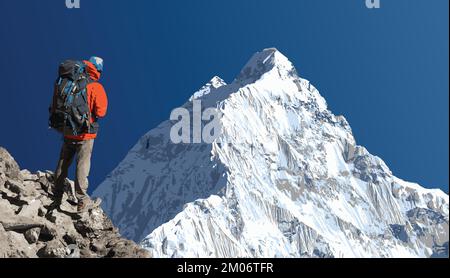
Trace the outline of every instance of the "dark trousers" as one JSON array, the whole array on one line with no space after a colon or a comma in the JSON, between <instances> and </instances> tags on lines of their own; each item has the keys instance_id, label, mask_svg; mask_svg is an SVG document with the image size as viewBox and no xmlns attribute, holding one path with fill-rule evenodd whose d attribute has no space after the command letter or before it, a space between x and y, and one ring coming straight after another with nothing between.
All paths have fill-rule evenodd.
<instances>
[{"instance_id":1,"label":"dark trousers","mask_svg":"<svg viewBox=\"0 0 450 278\"><path fill-rule=\"evenodd\" d=\"M76 156L75 194L78 200L82 201L89 196L87 195L88 183L88 178L90 170L92 153L94 144L94 140L78 141L67 139L65 139L62 147L58 164L55 174L55 199L61 201L64 191L65 180L68 176L68 170L74 159Z\"/></svg>"}]
</instances>

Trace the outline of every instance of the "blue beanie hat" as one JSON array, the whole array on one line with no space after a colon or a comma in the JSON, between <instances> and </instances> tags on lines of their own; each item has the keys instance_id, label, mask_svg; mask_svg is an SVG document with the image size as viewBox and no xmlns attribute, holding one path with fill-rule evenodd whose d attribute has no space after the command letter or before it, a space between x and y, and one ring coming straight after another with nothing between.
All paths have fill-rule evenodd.
<instances>
[{"instance_id":1,"label":"blue beanie hat","mask_svg":"<svg viewBox=\"0 0 450 278\"><path fill-rule=\"evenodd\" d=\"M103 59L99 57L94 56L90 58L89 61L90 62L94 65L99 72L103 72Z\"/></svg>"}]
</instances>

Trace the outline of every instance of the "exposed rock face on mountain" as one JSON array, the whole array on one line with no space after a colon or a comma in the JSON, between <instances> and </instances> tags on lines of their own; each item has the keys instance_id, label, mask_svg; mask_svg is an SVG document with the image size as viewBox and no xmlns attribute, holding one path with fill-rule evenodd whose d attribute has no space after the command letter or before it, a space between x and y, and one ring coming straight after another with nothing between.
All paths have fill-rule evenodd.
<instances>
[{"instance_id":1,"label":"exposed rock face on mountain","mask_svg":"<svg viewBox=\"0 0 450 278\"><path fill-rule=\"evenodd\" d=\"M329 111L325 100L310 82L298 76L296 69L286 57L275 49L266 49L253 56L235 80L229 85L216 77L194 94L184 107L192 111L194 100L201 100L203 109L212 107L221 112L222 134L211 144L174 144L170 139L170 131L174 123L167 120L142 137L119 165L94 193L103 199L103 207L124 236L139 242L157 257L431 257L448 256L449 226L448 195L440 190L425 189L417 184L406 182L394 176L382 159L371 154L363 147L356 144L349 124L343 116L335 116Z\"/></svg>"},{"instance_id":2,"label":"exposed rock face on mountain","mask_svg":"<svg viewBox=\"0 0 450 278\"><path fill-rule=\"evenodd\" d=\"M48 212L46 207L52 203L53 177L51 172L40 172L33 174L26 170L20 170L18 165L13 158L5 149L0 147L0 258L24 257L29 258L42 257L55 257L59 258L70 257L149 257L149 253L138 246L134 242L121 238L117 230L109 219L103 212L101 208L95 208L80 215L76 214L76 207L65 201L60 210ZM72 183L67 181L67 192L64 198L74 199L71 193Z\"/></svg>"}]
</instances>

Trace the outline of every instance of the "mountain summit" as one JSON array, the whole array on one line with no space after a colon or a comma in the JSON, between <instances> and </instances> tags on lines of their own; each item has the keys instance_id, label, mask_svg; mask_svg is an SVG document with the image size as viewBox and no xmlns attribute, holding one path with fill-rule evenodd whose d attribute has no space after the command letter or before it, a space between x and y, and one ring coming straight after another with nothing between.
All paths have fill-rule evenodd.
<instances>
[{"instance_id":1,"label":"mountain summit","mask_svg":"<svg viewBox=\"0 0 450 278\"><path fill-rule=\"evenodd\" d=\"M156 257L433 257L448 256L449 226L448 195L440 190L426 189L416 184L404 181L394 176L382 159L371 154L363 147L356 144L350 127L344 116L336 116L329 111L325 100L310 82L300 77L291 62L276 49L266 49L254 55L231 84L210 85L197 92L183 107L190 107L194 98L202 101L203 106L212 107L221 112L222 131L212 144L173 144L170 139L171 121L165 121L142 137L119 165L97 189L95 195L103 199L103 208L125 237L138 241Z\"/></svg>"},{"instance_id":2,"label":"mountain summit","mask_svg":"<svg viewBox=\"0 0 450 278\"><path fill-rule=\"evenodd\" d=\"M296 76L296 71L294 67L290 61L280 52L275 48L267 48L262 51L255 54L253 56L247 63L241 71L239 75L235 81L241 84L241 85L245 84L252 83L259 79L266 73L275 69L278 73L280 78Z\"/></svg>"}]
</instances>

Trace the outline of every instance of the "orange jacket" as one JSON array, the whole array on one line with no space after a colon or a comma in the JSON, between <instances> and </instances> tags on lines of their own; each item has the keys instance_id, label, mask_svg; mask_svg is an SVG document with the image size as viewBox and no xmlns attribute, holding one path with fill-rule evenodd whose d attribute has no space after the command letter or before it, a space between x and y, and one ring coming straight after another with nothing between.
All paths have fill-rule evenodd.
<instances>
[{"instance_id":1,"label":"orange jacket","mask_svg":"<svg viewBox=\"0 0 450 278\"><path fill-rule=\"evenodd\" d=\"M100 78L101 74L90 61L83 61L86 65L86 70L93 82L87 85L87 91L88 105L92 115L91 122L94 122L95 118L100 118L105 117L107 112L108 102L107 96L103 86L97 82ZM74 136L66 135L65 137L69 139L78 140L82 141L94 139L97 137L97 134L79 134L81 135Z\"/></svg>"}]
</instances>

